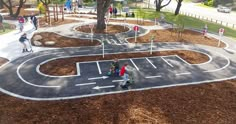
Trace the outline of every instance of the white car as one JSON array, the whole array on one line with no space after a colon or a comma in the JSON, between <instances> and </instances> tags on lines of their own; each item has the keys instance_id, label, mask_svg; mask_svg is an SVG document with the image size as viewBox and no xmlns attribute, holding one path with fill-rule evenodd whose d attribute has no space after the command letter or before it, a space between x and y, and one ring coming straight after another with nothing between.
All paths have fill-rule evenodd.
<instances>
[{"instance_id":1,"label":"white car","mask_svg":"<svg viewBox=\"0 0 236 124\"><path fill-rule=\"evenodd\" d=\"M218 13L219 12L230 13L231 12L231 8L227 7L225 7L221 6L217 8Z\"/></svg>"}]
</instances>

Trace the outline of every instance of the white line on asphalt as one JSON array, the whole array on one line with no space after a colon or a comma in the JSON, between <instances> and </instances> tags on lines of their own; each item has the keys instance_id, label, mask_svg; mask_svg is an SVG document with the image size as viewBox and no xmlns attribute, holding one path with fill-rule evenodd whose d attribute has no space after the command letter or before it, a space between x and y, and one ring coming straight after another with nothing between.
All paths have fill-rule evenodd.
<instances>
[{"instance_id":1,"label":"white line on asphalt","mask_svg":"<svg viewBox=\"0 0 236 124\"><path fill-rule=\"evenodd\" d=\"M212 70L207 70L202 72L214 72L219 71L223 69L224 69L230 65L230 59L222 54L221 54L217 52L215 52L225 58L227 60L227 64L223 67L218 69Z\"/></svg>"},{"instance_id":2,"label":"white line on asphalt","mask_svg":"<svg viewBox=\"0 0 236 124\"><path fill-rule=\"evenodd\" d=\"M97 90L102 89L111 88L115 87L115 85L111 85L109 86L97 86L92 89L95 89Z\"/></svg>"},{"instance_id":3,"label":"white line on asphalt","mask_svg":"<svg viewBox=\"0 0 236 124\"><path fill-rule=\"evenodd\" d=\"M43 85L39 85L33 84L27 81L21 76L20 71L19 71L22 66L29 61L30 61L37 58L45 56L52 54L51 52L50 54L46 54L37 56L29 59L20 64L17 68L17 74L20 79L27 84L32 86L46 88L59 88L62 86L50 86L46 85L48 86ZM55 54L59 54L57 53L52 53Z\"/></svg>"},{"instance_id":4,"label":"white line on asphalt","mask_svg":"<svg viewBox=\"0 0 236 124\"><path fill-rule=\"evenodd\" d=\"M133 61L134 60L130 59L131 62L138 71L139 71L139 69Z\"/></svg>"},{"instance_id":5,"label":"white line on asphalt","mask_svg":"<svg viewBox=\"0 0 236 124\"><path fill-rule=\"evenodd\" d=\"M93 85L97 83L95 82L90 82L92 83L87 83L75 84L75 86L82 86Z\"/></svg>"},{"instance_id":6,"label":"white line on asphalt","mask_svg":"<svg viewBox=\"0 0 236 124\"><path fill-rule=\"evenodd\" d=\"M192 73L190 72L184 72L186 73L182 73L174 74L177 76L186 75L190 75Z\"/></svg>"},{"instance_id":7,"label":"white line on asphalt","mask_svg":"<svg viewBox=\"0 0 236 124\"><path fill-rule=\"evenodd\" d=\"M186 61L179 56L177 54L176 57L183 61L185 63L189 65L192 65Z\"/></svg>"},{"instance_id":8,"label":"white line on asphalt","mask_svg":"<svg viewBox=\"0 0 236 124\"><path fill-rule=\"evenodd\" d=\"M149 78L147 79L152 78L159 78L163 76L160 75L156 75L158 76L148 76L144 78Z\"/></svg>"},{"instance_id":9,"label":"white line on asphalt","mask_svg":"<svg viewBox=\"0 0 236 124\"><path fill-rule=\"evenodd\" d=\"M147 58L146 59L156 70L157 67Z\"/></svg>"},{"instance_id":10,"label":"white line on asphalt","mask_svg":"<svg viewBox=\"0 0 236 124\"><path fill-rule=\"evenodd\" d=\"M76 64L77 71L77 75L80 76L81 75L80 72L80 66L78 61Z\"/></svg>"},{"instance_id":11,"label":"white line on asphalt","mask_svg":"<svg viewBox=\"0 0 236 124\"><path fill-rule=\"evenodd\" d=\"M166 62L169 66L173 67L175 67L171 64L166 60L162 57L161 58L162 60Z\"/></svg>"},{"instance_id":12,"label":"white line on asphalt","mask_svg":"<svg viewBox=\"0 0 236 124\"><path fill-rule=\"evenodd\" d=\"M98 68L99 74L102 74L99 63L97 60L96 64L97 62L97 66Z\"/></svg>"},{"instance_id":13,"label":"white line on asphalt","mask_svg":"<svg viewBox=\"0 0 236 124\"><path fill-rule=\"evenodd\" d=\"M112 80L112 82L121 82L125 80L123 80Z\"/></svg>"}]
</instances>

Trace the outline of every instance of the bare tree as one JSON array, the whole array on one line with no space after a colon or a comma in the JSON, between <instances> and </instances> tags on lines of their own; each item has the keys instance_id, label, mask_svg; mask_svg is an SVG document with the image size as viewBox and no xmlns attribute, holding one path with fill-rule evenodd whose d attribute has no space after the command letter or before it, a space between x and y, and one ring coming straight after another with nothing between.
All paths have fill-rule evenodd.
<instances>
[{"instance_id":1,"label":"bare tree","mask_svg":"<svg viewBox=\"0 0 236 124\"><path fill-rule=\"evenodd\" d=\"M178 15L181 7L182 3L183 0L176 0L177 2L177 6L175 11L175 15Z\"/></svg>"},{"instance_id":2,"label":"bare tree","mask_svg":"<svg viewBox=\"0 0 236 124\"><path fill-rule=\"evenodd\" d=\"M161 9L166 6L170 4L171 0L168 0L168 2L166 4L162 5L163 1L166 1L164 0L156 0L154 1L156 6L156 11L159 12L160 12Z\"/></svg>"},{"instance_id":3,"label":"bare tree","mask_svg":"<svg viewBox=\"0 0 236 124\"><path fill-rule=\"evenodd\" d=\"M108 8L110 5L112 0L97 0L97 27L95 27L99 30L104 30L105 28L105 22L104 18L105 20L105 15L108 10Z\"/></svg>"},{"instance_id":4,"label":"bare tree","mask_svg":"<svg viewBox=\"0 0 236 124\"><path fill-rule=\"evenodd\" d=\"M19 0L17 11L14 13L13 12L13 7L14 9L12 2L12 0L4 0L6 1L2 0L3 5L9 10L10 16L15 18L18 17L19 13L20 15L20 11L26 1L27 0Z\"/></svg>"},{"instance_id":5,"label":"bare tree","mask_svg":"<svg viewBox=\"0 0 236 124\"><path fill-rule=\"evenodd\" d=\"M40 3L41 1L46 8L48 7L48 6L51 2L51 0L40 0Z\"/></svg>"}]
</instances>

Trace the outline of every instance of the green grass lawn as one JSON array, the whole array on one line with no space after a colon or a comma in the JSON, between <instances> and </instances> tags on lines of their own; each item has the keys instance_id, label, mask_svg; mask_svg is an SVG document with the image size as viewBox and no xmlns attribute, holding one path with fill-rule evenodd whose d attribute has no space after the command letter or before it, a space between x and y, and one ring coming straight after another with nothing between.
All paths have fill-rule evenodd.
<instances>
[{"instance_id":1,"label":"green grass lawn","mask_svg":"<svg viewBox=\"0 0 236 124\"><path fill-rule=\"evenodd\" d=\"M208 26L208 31L214 33L218 33L218 29L220 28L224 28L225 30L225 36L227 36L231 37L236 38L236 30L228 27L206 21L205 21L191 17L186 16L182 15L179 15L181 19L181 21L185 26L186 27L198 29L203 29L204 25L207 24ZM143 9L141 13L144 13L140 16L142 16L146 19L151 19L158 18L160 17L160 13L161 12L157 12L151 9ZM167 12L162 12L165 16L166 21L173 23L176 22L174 21L176 17L173 13ZM137 16L138 9L136 10L136 14Z\"/></svg>"},{"instance_id":2,"label":"green grass lawn","mask_svg":"<svg viewBox=\"0 0 236 124\"><path fill-rule=\"evenodd\" d=\"M13 31L13 29L11 29L9 24L5 23L4 22L5 31L5 33L1 27L0 30L0 35L5 34L9 32Z\"/></svg>"}]
</instances>

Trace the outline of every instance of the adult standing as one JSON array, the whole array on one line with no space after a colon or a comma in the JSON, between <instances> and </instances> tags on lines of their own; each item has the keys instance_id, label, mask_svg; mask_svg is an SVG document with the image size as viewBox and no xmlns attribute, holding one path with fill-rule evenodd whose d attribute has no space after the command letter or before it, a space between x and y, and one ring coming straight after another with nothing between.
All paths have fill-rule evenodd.
<instances>
[{"instance_id":1,"label":"adult standing","mask_svg":"<svg viewBox=\"0 0 236 124\"><path fill-rule=\"evenodd\" d=\"M0 13L0 27L2 28L3 32L5 32L5 28L3 22L4 19L2 15Z\"/></svg>"},{"instance_id":2,"label":"adult standing","mask_svg":"<svg viewBox=\"0 0 236 124\"><path fill-rule=\"evenodd\" d=\"M31 22L34 26L35 30L37 30L38 26L38 21L35 15L32 13L31 17L29 18L31 18Z\"/></svg>"}]
</instances>

